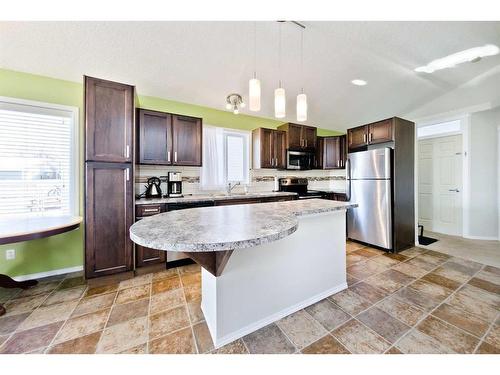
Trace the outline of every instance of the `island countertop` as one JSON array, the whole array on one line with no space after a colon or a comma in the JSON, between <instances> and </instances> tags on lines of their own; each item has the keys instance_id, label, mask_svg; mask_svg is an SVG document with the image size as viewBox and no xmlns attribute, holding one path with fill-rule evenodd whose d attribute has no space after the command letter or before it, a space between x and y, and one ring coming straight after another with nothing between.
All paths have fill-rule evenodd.
<instances>
[{"instance_id":1,"label":"island countertop","mask_svg":"<svg viewBox=\"0 0 500 375\"><path fill-rule=\"evenodd\" d=\"M302 216L348 209L358 206L354 203L317 199L310 199L256 204L197 208L168 212L149 217L137 222L130 227L130 237L136 244L155 249L167 251L196 252L224 251L251 247L279 240L291 234L297 230L299 223L298 216Z\"/></svg>"}]
</instances>

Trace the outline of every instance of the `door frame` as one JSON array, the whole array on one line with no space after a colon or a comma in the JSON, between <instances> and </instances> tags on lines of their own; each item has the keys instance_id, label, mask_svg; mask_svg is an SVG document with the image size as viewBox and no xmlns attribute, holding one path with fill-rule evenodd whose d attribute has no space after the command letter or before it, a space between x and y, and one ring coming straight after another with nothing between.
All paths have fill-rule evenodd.
<instances>
[{"instance_id":1,"label":"door frame","mask_svg":"<svg viewBox=\"0 0 500 375\"><path fill-rule=\"evenodd\" d=\"M444 116L437 116L429 119L415 120L415 148L414 166L415 170L414 181L415 213L415 222L418 223L419 214L418 211L418 151L419 153L417 132L419 127L433 125L453 121L460 121L460 131L448 132L420 138L421 139L437 138L445 136L462 134L462 198L462 237L466 238L470 238L469 233L470 188L470 159L469 155L470 145L470 113L465 114L460 114ZM418 245L418 226L415 227L415 244ZM500 129L499 136L500 138Z\"/></svg>"}]
</instances>

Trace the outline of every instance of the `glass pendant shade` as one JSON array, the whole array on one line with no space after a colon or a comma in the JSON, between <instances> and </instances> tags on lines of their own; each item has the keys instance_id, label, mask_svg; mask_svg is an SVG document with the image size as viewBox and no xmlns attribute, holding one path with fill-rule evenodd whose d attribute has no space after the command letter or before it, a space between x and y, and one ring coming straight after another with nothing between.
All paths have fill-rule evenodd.
<instances>
[{"instance_id":1,"label":"glass pendant shade","mask_svg":"<svg viewBox=\"0 0 500 375\"><path fill-rule=\"evenodd\" d=\"M286 104L285 89L284 89L280 87L275 90L275 95L274 99L275 103L275 117L278 118L284 118L286 115Z\"/></svg>"},{"instance_id":2,"label":"glass pendant shade","mask_svg":"<svg viewBox=\"0 0 500 375\"><path fill-rule=\"evenodd\" d=\"M297 102L296 106L297 116L297 121L298 121L302 122L307 120L307 98L306 94L301 94L297 95Z\"/></svg>"},{"instance_id":3,"label":"glass pendant shade","mask_svg":"<svg viewBox=\"0 0 500 375\"><path fill-rule=\"evenodd\" d=\"M252 111L260 111L261 107L261 87L260 80L254 78L249 80L249 109Z\"/></svg>"}]
</instances>

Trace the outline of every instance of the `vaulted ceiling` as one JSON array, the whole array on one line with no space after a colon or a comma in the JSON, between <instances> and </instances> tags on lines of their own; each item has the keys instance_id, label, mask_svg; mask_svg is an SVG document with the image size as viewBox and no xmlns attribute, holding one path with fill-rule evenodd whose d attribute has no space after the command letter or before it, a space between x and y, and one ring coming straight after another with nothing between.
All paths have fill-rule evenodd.
<instances>
[{"instance_id":1,"label":"vaulted ceiling","mask_svg":"<svg viewBox=\"0 0 500 375\"><path fill-rule=\"evenodd\" d=\"M407 113L500 65L500 55L429 74L417 73L413 69L431 61L458 51L486 44L500 45L500 22L301 22L305 25L303 73L300 72L300 28L292 23L282 23L282 64L278 67L278 30L280 22L257 22L256 73L262 84L262 111L255 113L244 109L244 113L273 118L273 92L281 78L287 94L287 120L294 121L296 96L303 84L309 103L309 125L338 130L387 117ZM134 84L141 95L148 95L216 108L224 110L226 95L235 91L248 100L248 79L252 77L254 69L254 22L0 22L0 67L81 82L83 74ZM357 78L368 81L368 85L361 87L352 85L350 81Z\"/></svg>"}]
</instances>

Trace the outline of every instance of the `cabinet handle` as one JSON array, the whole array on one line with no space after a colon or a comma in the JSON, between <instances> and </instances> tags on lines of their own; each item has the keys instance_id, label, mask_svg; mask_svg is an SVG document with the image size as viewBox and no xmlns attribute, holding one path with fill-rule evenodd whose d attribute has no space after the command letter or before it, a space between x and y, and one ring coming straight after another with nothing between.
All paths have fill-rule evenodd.
<instances>
[{"instance_id":1,"label":"cabinet handle","mask_svg":"<svg viewBox=\"0 0 500 375\"><path fill-rule=\"evenodd\" d=\"M129 168L126 168L126 181L129 181L130 179L130 177Z\"/></svg>"},{"instance_id":2,"label":"cabinet handle","mask_svg":"<svg viewBox=\"0 0 500 375\"><path fill-rule=\"evenodd\" d=\"M126 145L126 151L125 155L126 153L126 158L129 158L130 154L130 146L128 145Z\"/></svg>"},{"instance_id":3,"label":"cabinet handle","mask_svg":"<svg viewBox=\"0 0 500 375\"><path fill-rule=\"evenodd\" d=\"M305 147L308 147L308 141L306 138L305 143Z\"/></svg>"},{"instance_id":4,"label":"cabinet handle","mask_svg":"<svg viewBox=\"0 0 500 375\"><path fill-rule=\"evenodd\" d=\"M369 142L373 141L372 140L372 133L370 133L369 136Z\"/></svg>"},{"instance_id":5,"label":"cabinet handle","mask_svg":"<svg viewBox=\"0 0 500 375\"><path fill-rule=\"evenodd\" d=\"M154 208L152 209L144 209L143 212L159 212L159 208Z\"/></svg>"},{"instance_id":6,"label":"cabinet handle","mask_svg":"<svg viewBox=\"0 0 500 375\"><path fill-rule=\"evenodd\" d=\"M367 133L363 134L363 142L366 143L367 142L366 138L367 138L366 134Z\"/></svg>"},{"instance_id":7,"label":"cabinet handle","mask_svg":"<svg viewBox=\"0 0 500 375\"><path fill-rule=\"evenodd\" d=\"M171 160L171 153L169 150L167 153L167 161L170 162Z\"/></svg>"},{"instance_id":8,"label":"cabinet handle","mask_svg":"<svg viewBox=\"0 0 500 375\"><path fill-rule=\"evenodd\" d=\"M177 162L177 151L175 151L174 154L174 162Z\"/></svg>"}]
</instances>

